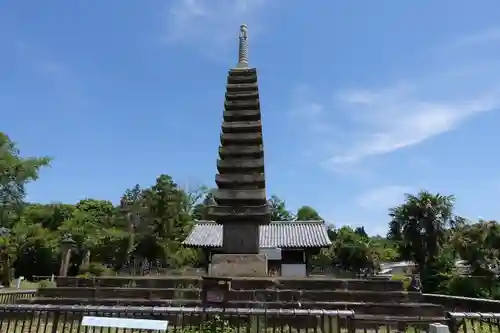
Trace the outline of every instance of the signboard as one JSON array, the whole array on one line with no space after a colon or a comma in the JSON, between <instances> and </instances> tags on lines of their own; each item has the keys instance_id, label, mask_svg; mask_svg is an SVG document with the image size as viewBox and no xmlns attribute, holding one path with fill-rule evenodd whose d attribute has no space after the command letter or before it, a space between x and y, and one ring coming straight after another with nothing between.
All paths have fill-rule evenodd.
<instances>
[{"instance_id":1,"label":"signboard","mask_svg":"<svg viewBox=\"0 0 500 333\"><path fill-rule=\"evenodd\" d=\"M167 332L168 322L167 320L155 320L143 319L121 318L106 317L84 316L81 323L82 326L93 327L121 328L128 329L152 330L156 330L160 332Z\"/></svg>"},{"instance_id":2,"label":"signboard","mask_svg":"<svg viewBox=\"0 0 500 333\"><path fill-rule=\"evenodd\" d=\"M268 260L281 260L282 258L281 248L261 248L260 250L260 254L264 254L266 255Z\"/></svg>"}]
</instances>

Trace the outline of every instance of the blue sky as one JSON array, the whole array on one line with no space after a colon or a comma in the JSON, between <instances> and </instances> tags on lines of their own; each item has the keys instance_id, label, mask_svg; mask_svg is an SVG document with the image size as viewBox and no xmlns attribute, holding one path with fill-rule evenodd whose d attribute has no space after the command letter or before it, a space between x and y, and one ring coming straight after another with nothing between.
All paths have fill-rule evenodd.
<instances>
[{"instance_id":1,"label":"blue sky","mask_svg":"<svg viewBox=\"0 0 500 333\"><path fill-rule=\"evenodd\" d=\"M423 189L457 196L457 213L471 218L499 218L500 158L495 152L500 133L500 1L431 0L407 1L194 0L20 1L0 0L0 94L1 130L11 135L25 155L53 155L52 167L42 172L41 179L29 187L29 200L75 202L87 196L117 201L125 189L135 184L150 185L160 173L171 174L181 186L213 185L227 70L237 63L238 24L249 24L250 64L258 68L265 136L268 194L278 194L293 210L304 204L313 206L332 224L364 225L371 234L387 232L387 208L402 202L403 193Z\"/></svg>"}]
</instances>

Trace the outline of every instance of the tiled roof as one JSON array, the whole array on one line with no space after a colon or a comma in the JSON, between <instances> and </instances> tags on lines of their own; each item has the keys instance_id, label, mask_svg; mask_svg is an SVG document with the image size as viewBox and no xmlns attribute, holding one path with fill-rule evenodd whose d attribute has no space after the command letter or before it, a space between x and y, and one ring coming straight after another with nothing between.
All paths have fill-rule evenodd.
<instances>
[{"instance_id":1,"label":"tiled roof","mask_svg":"<svg viewBox=\"0 0 500 333\"><path fill-rule=\"evenodd\" d=\"M260 248L286 248L325 247L331 244L324 221L287 221L285 222L272 222L268 225L264 225L260 226ZM218 248L222 247L222 242L223 226L211 221L201 221L196 223L188 236L182 243L187 246L198 247L209 247Z\"/></svg>"}]
</instances>

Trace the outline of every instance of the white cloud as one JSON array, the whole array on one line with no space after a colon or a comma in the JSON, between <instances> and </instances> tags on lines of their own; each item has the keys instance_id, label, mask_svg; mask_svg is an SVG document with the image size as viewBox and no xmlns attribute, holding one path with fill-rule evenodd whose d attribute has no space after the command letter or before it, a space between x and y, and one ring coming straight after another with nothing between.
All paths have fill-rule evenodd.
<instances>
[{"instance_id":1,"label":"white cloud","mask_svg":"<svg viewBox=\"0 0 500 333\"><path fill-rule=\"evenodd\" d=\"M227 42L237 38L239 25L244 23L249 25L251 36L254 36L261 28L261 23L259 17L272 1L258 0L172 0L167 13L167 36L170 41L193 44L204 49L225 46Z\"/></svg>"},{"instance_id":2,"label":"white cloud","mask_svg":"<svg viewBox=\"0 0 500 333\"><path fill-rule=\"evenodd\" d=\"M407 186L392 185L390 186L384 186L370 189L366 191L359 196L356 201L358 206L366 210L373 211L384 211L399 204L404 201L404 194L413 192L415 190L411 187Z\"/></svg>"},{"instance_id":3,"label":"white cloud","mask_svg":"<svg viewBox=\"0 0 500 333\"><path fill-rule=\"evenodd\" d=\"M358 106L366 111L366 117L364 121L369 121L370 125L361 139L356 142L345 151L335 156L331 157L330 161L334 164L340 164L357 162L369 156L385 154L420 143L433 137L456 128L464 120L479 113L494 110L500 106L500 99L497 95L500 91L500 87L495 87L481 95L470 97L470 99L459 97L455 100L447 100L443 101L420 99L411 95L401 96L395 95L389 92L378 94L376 99ZM352 103L347 106L351 107L357 103ZM377 92L367 92L373 95ZM345 96L340 97L345 100Z\"/></svg>"},{"instance_id":4,"label":"white cloud","mask_svg":"<svg viewBox=\"0 0 500 333\"><path fill-rule=\"evenodd\" d=\"M450 48L457 48L470 47L479 44L498 42L500 39L500 27L491 27L491 28L483 30L479 32L463 36L449 43L448 46Z\"/></svg>"},{"instance_id":5,"label":"white cloud","mask_svg":"<svg viewBox=\"0 0 500 333\"><path fill-rule=\"evenodd\" d=\"M302 108L310 107L314 109L309 115L311 117L317 114L316 110L322 110L319 120L310 120L309 133L316 135L317 142L325 142L329 150L324 157L327 166L336 170L357 163L369 157L386 154L418 144L439 135L455 129L465 121L481 113L500 108L500 84L497 79L500 75L499 49L491 50L490 40L500 39L500 30L491 29L482 33L463 37L441 47L441 57L452 45L455 52L447 57L448 61L443 64L437 58L431 70L418 76L414 75L384 87L372 89L357 88L334 92L334 102L329 99L302 101ZM335 136L320 135L317 130L317 123L326 128L333 124L347 129ZM481 53L481 46L484 46L485 52ZM433 58L426 65L433 64ZM459 47L463 53L456 52Z\"/></svg>"}]
</instances>

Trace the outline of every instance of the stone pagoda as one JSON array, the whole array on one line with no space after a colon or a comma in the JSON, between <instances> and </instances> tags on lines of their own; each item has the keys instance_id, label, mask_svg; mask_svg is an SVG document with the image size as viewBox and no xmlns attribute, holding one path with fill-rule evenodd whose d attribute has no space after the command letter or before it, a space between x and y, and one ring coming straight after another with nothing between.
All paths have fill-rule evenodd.
<instances>
[{"instance_id":1,"label":"stone pagoda","mask_svg":"<svg viewBox=\"0 0 500 333\"><path fill-rule=\"evenodd\" d=\"M231 257L248 262L254 260L259 252L259 225L270 224L270 210L267 202L265 186L263 141L259 95L256 69L248 66L248 40L246 25L242 25L240 29L239 44L239 60L236 68L230 69L228 75L224 106L222 128L217 166L216 184L218 188L214 194L215 205L209 208L208 214L212 220L223 225L223 251L225 260ZM251 254L255 257L250 260Z\"/></svg>"}]
</instances>

